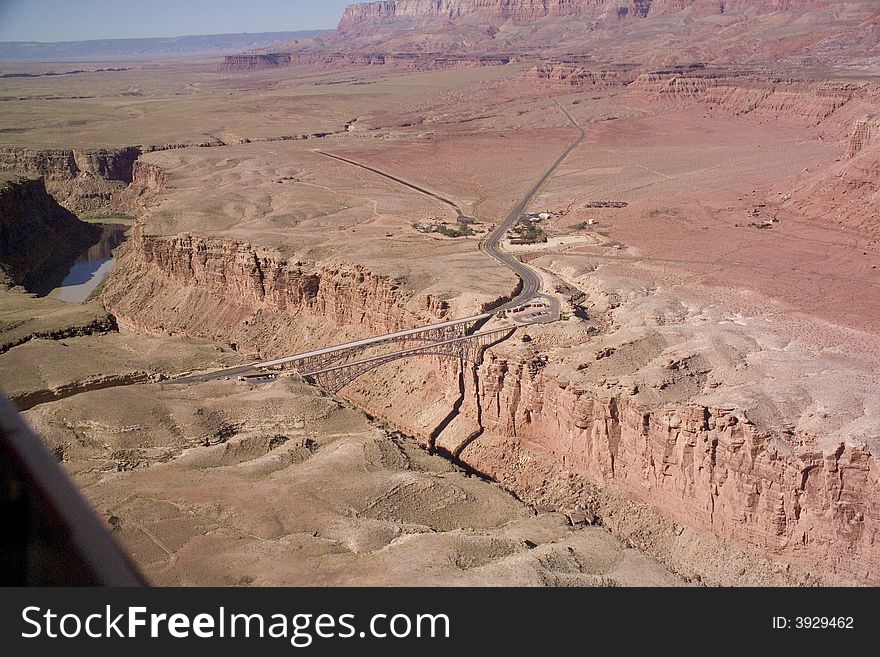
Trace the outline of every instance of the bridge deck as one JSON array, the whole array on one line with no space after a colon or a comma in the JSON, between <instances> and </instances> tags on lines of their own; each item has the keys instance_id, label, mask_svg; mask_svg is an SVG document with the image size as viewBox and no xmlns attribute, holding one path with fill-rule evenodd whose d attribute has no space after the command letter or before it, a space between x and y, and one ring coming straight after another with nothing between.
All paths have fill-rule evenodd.
<instances>
[{"instance_id":1,"label":"bridge deck","mask_svg":"<svg viewBox=\"0 0 880 657\"><path fill-rule=\"evenodd\" d=\"M492 317L491 312L471 317L434 324L351 342L333 346L309 352L268 361L255 363L250 367L262 369L293 363L302 360L345 350L367 346L426 332L478 321Z\"/></svg>"},{"instance_id":2,"label":"bridge deck","mask_svg":"<svg viewBox=\"0 0 880 657\"><path fill-rule=\"evenodd\" d=\"M439 350L444 347L474 340L479 340L491 336L509 332L516 327L510 326L501 328L440 342L399 351L389 354L384 354L357 361L334 365L314 371L303 372L302 376L314 376L340 370L354 368L364 365L385 360L402 358L411 355L420 355L424 353Z\"/></svg>"}]
</instances>

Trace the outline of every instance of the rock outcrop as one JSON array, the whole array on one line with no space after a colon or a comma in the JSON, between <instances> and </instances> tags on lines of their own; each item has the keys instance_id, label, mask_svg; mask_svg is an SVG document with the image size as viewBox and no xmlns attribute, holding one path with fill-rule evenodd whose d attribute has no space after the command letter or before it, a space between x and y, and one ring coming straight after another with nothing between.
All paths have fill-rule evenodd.
<instances>
[{"instance_id":1,"label":"rock outcrop","mask_svg":"<svg viewBox=\"0 0 880 657\"><path fill-rule=\"evenodd\" d=\"M855 86L843 85L836 86L824 85L820 88L812 84L802 84L798 82L752 79L728 85L716 85L707 90L704 101L711 107L733 115L752 114L777 118L793 118L816 124L828 118L852 99L857 90Z\"/></svg>"},{"instance_id":2,"label":"rock outcrop","mask_svg":"<svg viewBox=\"0 0 880 657\"><path fill-rule=\"evenodd\" d=\"M309 54L301 53L294 55L293 63L332 67L342 65L349 67L389 66L414 70L433 70L459 68L470 68L488 66L501 66L511 63L513 57L506 55L491 55L400 53L331 53Z\"/></svg>"},{"instance_id":3,"label":"rock outcrop","mask_svg":"<svg viewBox=\"0 0 880 657\"><path fill-rule=\"evenodd\" d=\"M230 55L225 57L223 65L223 70L230 71L247 71L281 67L291 65L291 53L267 53L265 54L256 54Z\"/></svg>"},{"instance_id":4,"label":"rock outcrop","mask_svg":"<svg viewBox=\"0 0 880 657\"><path fill-rule=\"evenodd\" d=\"M506 65L512 61L513 57L505 55L472 55L408 53L366 53L323 51L290 53L283 55L251 55L226 57L223 70L232 71L245 71L286 66L305 66L327 68L345 67L350 68L359 68L375 66L386 66L414 70L432 70ZM266 61L262 58L273 58Z\"/></svg>"},{"instance_id":5,"label":"rock outcrop","mask_svg":"<svg viewBox=\"0 0 880 657\"><path fill-rule=\"evenodd\" d=\"M866 0L835 2L828 0L389 0L348 6L336 32L291 50L340 50L360 52L489 53L538 57L601 53L604 61L636 61L662 66L700 61L737 64L787 61L800 66L807 59L813 62L871 64L880 47L880 33L876 28L876 4Z\"/></svg>"},{"instance_id":6,"label":"rock outcrop","mask_svg":"<svg viewBox=\"0 0 880 657\"><path fill-rule=\"evenodd\" d=\"M654 100L679 102L689 100L703 100L709 89L719 83L716 79L710 76L699 76L682 71L674 71L670 72L660 72L646 73L637 77L630 87L630 93Z\"/></svg>"},{"instance_id":7,"label":"rock outcrop","mask_svg":"<svg viewBox=\"0 0 880 657\"><path fill-rule=\"evenodd\" d=\"M145 371L135 371L127 373L112 374L89 377L48 389L36 390L10 395L10 400L19 411L23 412L42 404L50 403L85 393L116 387L132 385L160 380L161 377Z\"/></svg>"},{"instance_id":8,"label":"rock outcrop","mask_svg":"<svg viewBox=\"0 0 880 657\"><path fill-rule=\"evenodd\" d=\"M620 66L612 67L573 62L558 61L556 62L546 62L538 65L526 72L525 77L529 82L536 82L542 86L565 89L599 88L621 86L633 81L632 67Z\"/></svg>"},{"instance_id":9,"label":"rock outcrop","mask_svg":"<svg viewBox=\"0 0 880 657\"><path fill-rule=\"evenodd\" d=\"M594 12L606 3L602 0L576 0L572 1L558 0L535 2L528 0L513 1L505 0L449 0L438 2L431 0L389 0L389 1L355 4L347 7L339 24L339 30L347 30L364 24L400 19L439 21L452 21L469 16L476 15L501 21L531 22L548 16L579 16ZM630 0L619 4L621 17L630 13L644 15L650 6L650 0Z\"/></svg>"},{"instance_id":10,"label":"rock outcrop","mask_svg":"<svg viewBox=\"0 0 880 657\"><path fill-rule=\"evenodd\" d=\"M138 160L133 167L131 184L114 198L114 205L118 208L137 215L144 211L152 195L164 189L167 177L165 172L160 167Z\"/></svg>"},{"instance_id":11,"label":"rock outcrop","mask_svg":"<svg viewBox=\"0 0 880 657\"><path fill-rule=\"evenodd\" d=\"M880 88L876 84L828 81L818 82L813 80L754 75L738 75L716 70L693 67L640 74L626 90L633 98L657 102L681 103L694 102L704 103L716 115L731 117L748 115L801 122L807 125L821 125L832 130L835 136L851 135L850 151L859 148L872 139L876 127L876 119L855 120L866 113L880 109Z\"/></svg>"},{"instance_id":12,"label":"rock outcrop","mask_svg":"<svg viewBox=\"0 0 880 657\"><path fill-rule=\"evenodd\" d=\"M100 228L83 222L56 202L47 192L44 182L40 179L12 176L0 177L0 283L40 288L44 279L52 277L52 273L61 268L65 269L80 251L97 241L101 233Z\"/></svg>"},{"instance_id":13,"label":"rock outcrop","mask_svg":"<svg viewBox=\"0 0 880 657\"><path fill-rule=\"evenodd\" d=\"M847 232L853 232L872 241L880 240L880 194L877 189L880 184L880 142L876 142L860 150L854 156L812 176L793 191L785 206L794 211L815 221L833 225Z\"/></svg>"},{"instance_id":14,"label":"rock outcrop","mask_svg":"<svg viewBox=\"0 0 880 657\"><path fill-rule=\"evenodd\" d=\"M853 158L870 145L876 142L880 136L880 113L878 115L861 119L855 123L851 132L846 155L847 158Z\"/></svg>"}]
</instances>

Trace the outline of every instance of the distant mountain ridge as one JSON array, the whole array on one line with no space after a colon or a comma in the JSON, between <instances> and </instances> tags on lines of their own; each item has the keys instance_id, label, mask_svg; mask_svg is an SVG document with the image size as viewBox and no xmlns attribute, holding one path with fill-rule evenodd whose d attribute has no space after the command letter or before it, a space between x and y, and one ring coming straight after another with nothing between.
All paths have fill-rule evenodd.
<instances>
[{"instance_id":1,"label":"distant mountain ridge","mask_svg":"<svg viewBox=\"0 0 880 657\"><path fill-rule=\"evenodd\" d=\"M268 48L275 44L282 44L327 34L327 30L309 30L260 33L239 33L212 35L196 35L173 37L93 40L60 42L0 42L0 60L47 60L72 61L110 58L117 59L127 59L226 54Z\"/></svg>"},{"instance_id":2,"label":"distant mountain ridge","mask_svg":"<svg viewBox=\"0 0 880 657\"><path fill-rule=\"evenodd\" d=\"M699 14L722 14L728 11L748 9L760 12L772 12L811 8L829 4L830 0L386 0L377 2L353 4L347 7L339 24L340 31L368 23L382 22L395 19L454 21L471 16L478 16L488 19L526 23L549 17L576 17L596 20L609 19L648 18L667 15L690 9Z\"/></svg>"},{"instance_id":3,"label":"distant mountain ridge","mask_svg":"<svg viewBox=\"0 0 880 657\"><path fill-rule=\"evenodd\" d=\"M349 5L335 32L316 38L293 51L321 50L366 53L393 53L494 54L548 56L587 55L598 61L637 61L658 66L697 62L752 64L784 60L793 65L853 64L866 67L880 66L880 0L387 0Z\"/></svg>"}]
</instances>

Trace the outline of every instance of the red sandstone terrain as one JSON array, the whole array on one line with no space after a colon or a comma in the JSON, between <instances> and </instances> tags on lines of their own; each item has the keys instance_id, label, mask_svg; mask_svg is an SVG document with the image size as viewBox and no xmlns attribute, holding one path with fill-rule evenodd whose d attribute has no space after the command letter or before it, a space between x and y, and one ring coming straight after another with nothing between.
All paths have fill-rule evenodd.
<instances>
[{"instance_id":1,"label":"red sandstone terrain","mask_svg":"<svg viewBox=\"0 0 880 657\"><path fill-rule=\"evenodd\" d=\"M742 64L790 59L793 63L806 58L828 61L864 62L876 55L880 36L877 26L877 6L868 1L788 0L579 0L559 2L449 0L437 3L426 0L400 0L351 5L343 16L337 33L317 39L323 47L345 43L345 48L389 52L497 53L588 54L601 61L637 61L654 64L679 61L711 61Z\"/></svg>"},{"instance_id":2,"label":"red sandstone terrain","mask_svg":"<svg viewBox=\"0 0 880 657\"><path fill-rule=\"evenodd\" d=\"M1 123L0 169L20 174L2 187L3 219L28 229L54 214L126 211L136 224L99 299L73 309L11 289L2 293L2 365L18 382L5 385L151 578L161 583L383 583L569 584L876 585L880 580L880 430L880 78L876 3L814 0L597 0L526 2L400 0L351 6L334 33L275 52L229 56L222 66L119 72L115 78L84 77L96 90L83 124L61 124L54 118L82 110L62 79L7 80L16 125ZM225 380L178 389L161 383L169 377L239 364L252 356L270 358L487 310L515 294L516 276L480 251L480 243L578 137L577 124L587 132L525 209L544 214L542 241L501 246L530 265L562 307L560 322L519 329L473 364L432 356L391 362L351 382L333 400L290 378L253 389ZM498 485L471 480L417 444L483 474ZM473 219L473 232L453 237L454 214L447 199ZM10 257L3 268L12 286L30 273ZM53 115L41 113L34 98L55 95ZM305 555L304 565L271 571L292 554ZM444 556L426 564L422 544ZM340 484L331 496L320 489L328 478ZM46 369L21 375L38 358ZM246 481L245 497L227 492ZM291 503L285 489L310 504Z\"/></svg>"}]
</instances>

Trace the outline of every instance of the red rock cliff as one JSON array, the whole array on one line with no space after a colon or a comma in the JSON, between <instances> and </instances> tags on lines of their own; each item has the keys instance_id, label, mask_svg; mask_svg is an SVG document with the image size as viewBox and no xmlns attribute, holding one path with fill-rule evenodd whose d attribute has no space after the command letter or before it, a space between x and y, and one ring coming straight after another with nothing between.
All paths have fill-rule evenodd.
<instances>
[{"instance_id":1,"label":"red rock cliff","mask_svg":"<svg viewBox=\"0 0 880 657\"><path fill-rule=\"evenodd\" d=\"M735 407L676 404L661 408L642 408L629 396L600 389L579 389L546 373L544 360L513 357L500 349L472 374L464 374L457 420L440 432L455 396L457 372L449 364L405 363L406 376L378 383L367 376L348 392L358 404L421 437L427 444L438 431L437 444L480 472L487 473L528 502L573 513L586 506L605 526L680 570L720 584L768 582L880 583L880 467L865 446L845 442L827 443L810 436L781 437L761 430ZM242 350L268 357L338 341L342 336L373 335L424 322L427 315L441 316L440 306L415 304L395 282L350 263L304 263L290 261L274 250L217 238L146 236L138 226L107 285L103 299L120 324L151 333L189 335L236 343ZM774 560L773 581L752 576L748 559ZM623 502L607 503L615 491ZM787 563L801 574L788 574Z\"/></svg>"},{"instance_id":2,"label":"red rock cliff","mask_svg":"<svg viewBox=\"0 0 880 657\"><path fill-rule=\"evenodd\" d=\"M709 106L709 110L723 116L737 116L752 115L799 121L811 125L822 125L833 130L836 136L851 135L851 149L863 147L873 133L872 121L863 117L865 113L876 113L880 105L880 88L875 84L781 78L751 75L732 75L696 70L672 70L641 74L628 88L628 94L634 97L651 101L688 102L702 102Z\"/></svg>"},{"instance_id":3,"label":"red rock cliff","mask_svg":"<svg viewBox=\"0 0 880 657\"><path fill-rule=\"evenodd\" d=\"M426 321L418 313L407 309L408 297L393 280L372 273L357 265L340 262L308 263L290 261L274 249L228 240L190 236L160 237L144 235L141 225L137 225L104 291L103 300L122 325L153 334L197 336L237 344L242 351L263 355L280 355L331 341L339 334L366 336L415 326ZM429 298L420 307L436 317L444 310Z\"/></svg>"},{"instance_id":4,"label":"red rock cliff","mask_svg":"<svg viewBox=\"0 0 880 657\"><path fill-rule=\"evenodd\" d=\"M574 487L565 482L570 475L601 487L613 487L632 499L647 502L680 525L706 531L818 575L827 582L880 583L880 466L867 449L857 444L822 444L814 439L790 440L761 431L734 407L710 408L692 405L651 410L639 408L629 397L577 389L544 374L542 364L494 356L479 369L478 399L470 407L477 409L485 435L466 448L460 456L466 463L493 476L529 501L564 507ZM610 526L626 522L623 518L602 519ZM538 465L541 461L553 464L550 475Z\"/></svg>"},{"instance_id":5,"label":"red rock cliff","mask_svg":"<svg viewBox=\"0 0 880 657\"><path fill-rule=\"evenodd\" d=\"M224 58L223 69L227 71L247 71L288 66L291 64L291 53L267 53L265 54L257 54L229 55Z\"/></svg>"},{"instance_id":6,"label":"red rock cliff","mask_svg":"<svg viewBox=\"0 0 880 657\"><path fill-rule=\"evenodd\" d=\"M413 0L392 0L388 1L357 4L347 7L338 28L344 30L365 23L378 22L396 18L438 21L453 21L466 16L475 15L498 21L530 22L549 16L583 16L596 17L606 12L608 3L604 0ZM615 5L614 16L647 16L652 0L628 0Z\"/></svg>"},{"instance_id":7,"label":"red rock cliff","mask_svg":"<svg viewBox=\"0 0 880 657\"><path fill-rule=\"evenodd\" d=\"M880 138L880 115L870 117L866 117L856 122L853 127L851 132L846 155L847 158L853 158Z\"/></svg>"}]
</instances>

